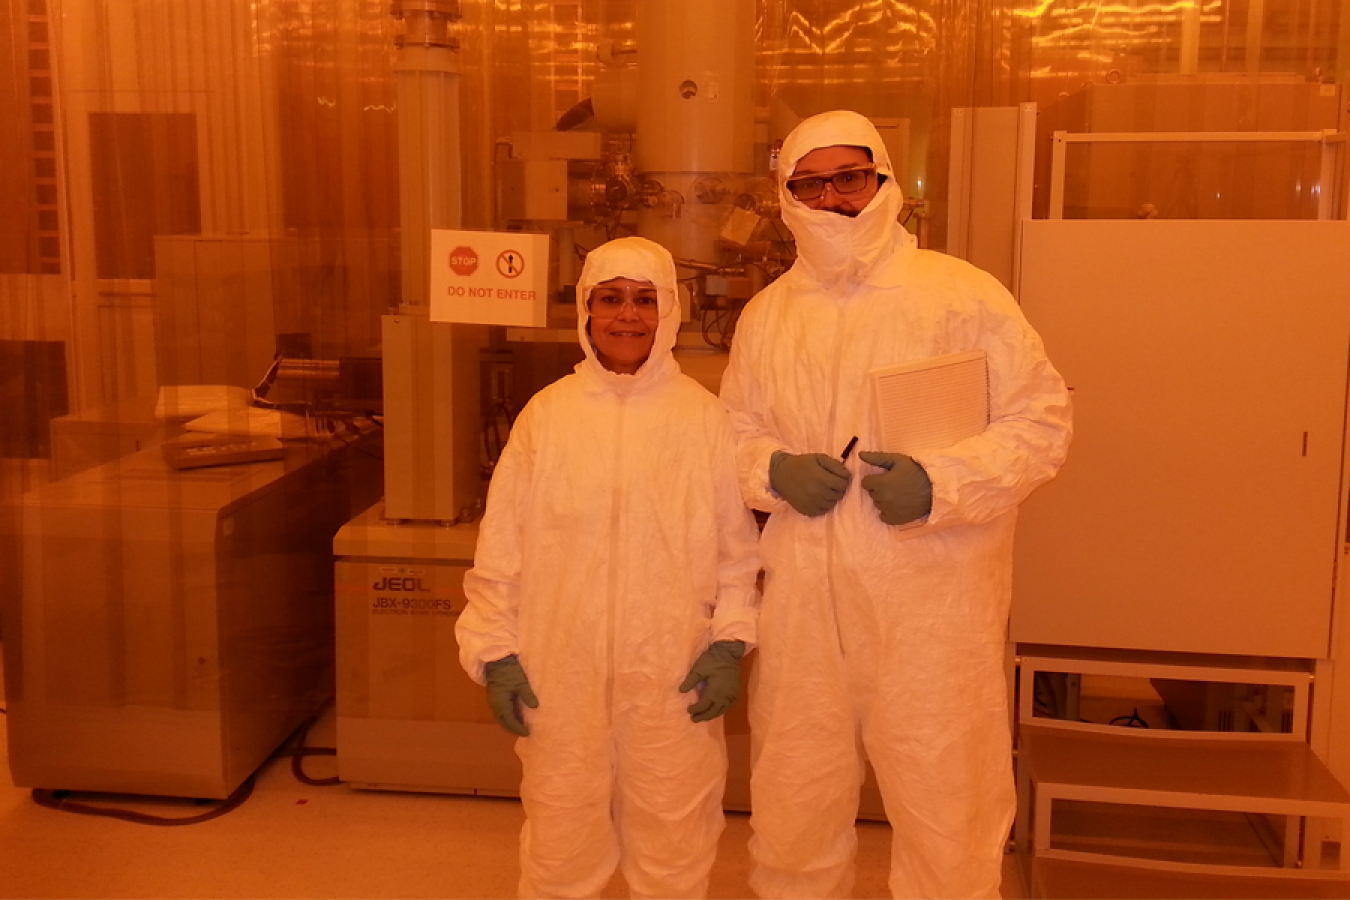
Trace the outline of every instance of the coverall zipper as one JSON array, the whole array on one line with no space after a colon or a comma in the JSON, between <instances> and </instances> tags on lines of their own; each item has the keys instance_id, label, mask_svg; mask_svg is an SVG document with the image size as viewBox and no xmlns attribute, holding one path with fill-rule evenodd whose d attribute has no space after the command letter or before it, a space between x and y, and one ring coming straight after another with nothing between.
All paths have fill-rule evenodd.
<instances>
[{"instance_id":1,"label":"coverall zipper","mask_svg":"<svg viewBox=\"0 0 1350 900\"><path fill-rule=\"evenodd\" d=\"M842 657L846 655L839 618L839 599L835 581L835 565L836 529L835 524L838 506L845 501L842 497L826 517L825 563L830 606L833 614L836 640ZM835 301L836 312L832 380L832 390L827 425L827 442L834 440L837 433L836 420L838 408L840 367L842 358L843 308L839 301ZM823 452L832 455L837 451L831 445ZM846 468L849 462L843 461Z\"/></svg>"},{"instance_id":2,"label":"coverall zipper","mask_svg":"<svg viewBox=\"0 0 1350 900\"><path fill-rule=\"evenodd\" d=\"M609 529L610 533L607 579L606 652L607 656L606 687L607 720L613 725L616 655L616 627L618 579L618 561L622 559L620 527L620 497L624 467L623 440L626 406L626 397L619 396L614 431L615 462L611 480L611 503Z\"/></svg>"}]
</instances>

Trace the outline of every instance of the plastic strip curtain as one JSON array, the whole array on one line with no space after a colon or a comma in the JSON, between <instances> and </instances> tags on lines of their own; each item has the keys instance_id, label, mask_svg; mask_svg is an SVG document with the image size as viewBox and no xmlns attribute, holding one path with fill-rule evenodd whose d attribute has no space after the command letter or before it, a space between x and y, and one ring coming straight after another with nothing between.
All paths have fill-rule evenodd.
<instances>
[{"instance_id":1,"label":"plastic strip curtain","mask_svg":"<svg viewBox=\"0 0 1350 900\"><path fill-rule=\"evenodd\" d=\"M158 310L156 258L213 236L252 236L269 245L273 335L260 325L251 353L220 352L235 383L258 377L277 334L320 357L373 346L378 313L396 303L397 164L393 76L395 24L382 0L5 0L0 41L2 136L6 161L0 193L6 238L0 258L8 297L20 292L27 301L5 303L4 338L65 341L70 409L95 408L154 393L159 385L197 378L196 366L166 353ZM1340 0L1155 2L1087 0L901 2L897 0L759 0L757 104L798 116L840 106L908 122L911 171L906 190L937 202L944 198L950 108L1034 101L1044 109L1093 85L1156 82L1185 75L1200 87L1174 115L1156 95L1134 103L1128 128L1222 127L1225 85L1333 81L1339 64ZM546 130L575 102L588 96L601 43L632 44L634 2L466 0L456 31L461 38L466 223L491 224L496 143L517 130ZM1236 127L1261 129L1278 124L1275 112L1259 108Z\"/></svg>"},{"instance_id":2,"label":"plastic strip curtain","mask_svg":"<svg viewBox=\"0 0 1350 900\"><path fill-rule=\"evenodd\" d=\"M1076 131L1302 131L1337 127L1337 103L1331 86L1344 63L1341 3L1331 0L1285 3L1257 0L1174 2L1079 0L939 2L885 0L851 3L768 0L760 5L761 102L781 102L799 116L842 105L872 116L908 120L911 170L905 186L940 210L946 198L951 108L1037 103L1044 126ZM1312 217L1317 201L1309 187L1318 177L1317 147L1191 145L1075 149L1068 163L1081 173L1080 191L1068 201L1077 214L1114 217L1159 215L1194 218ZM1129 192L1104 191L1101 182L1130 180ZM1272 196L1272 184L1287 185L1287 196ZM941 247L944 222L937 221L934 232Z\"/></svg>"},{"instance_id":3,"label":"plastic strip curtain","mask_svg":"<svg viewBox=\"0 0 1350 900\"><path fill-rule=\"evenodd\" d=\"M91 789L218 797L269 753L332 688L332 532L378 496L379 464L330 420L248 404L280 355L296 364L294 407L302 407L316 378L332 381L338 360L378 354L379 316L397 304L398 265L393 23L386 0L4 0L0 5L0 215L7 250L0 258L0 600L12 765L17 778L89 788L42 771L42 735L62 734L98 757L84 767L108 778ZM274 435L287 439L284 461L173 472L162 449L208 408L239 446ZM191 775L162 784L125 780L133 770ZM192 409L209 385L210 403Z\"/></svg>"},{"instance_id":4,"label":"plastic strip curtain","mask_svg":"<svg viewBox=\"0 0 1350 900\"><path fill-rule=\"evenodd\" d=\"M324 360L377 352L379 316L399 302L394 21L387 0L0 0L0 493L0 589L7 600L4 631L17 627L22 494L143 451L167 435L153 408L161 386L184 384L255 386L279 349L291 357ZM756 103L778 138L795 117L841 106L908 123L908 190L940 207L945 193L951 108L1037 102L1046 119L1089 128L1087 103L1101 103L1103 128L1130 130L1311 128L1318 99L1346 67L1342 0L1011 0L758 0ZM488 228L493 222L496 161L512 131L549 129L590 90L603 44L631 49L638 0L464 0L455 32L461 40L465 225ZM1307 215L1307 197L1271 201L1259 195L1265 184L1305 185L1309 160L1248 149L1164 151L1156 148L1117 159L1098 149L1079 163L1105 177L1167 164L1192 175L1146 177L1126 196L1094 200L1088 178L1071 201L1084 214L1210 215L1207 193L1229 194L1218 215ZM1127 101L1111 100L1099 89L1134 85L1142 90ZM116 581L126 574L116 564L96 562ZM1116 124L1105 123L1110 102L1122 110Z\"/></svg>"}]
</instances>

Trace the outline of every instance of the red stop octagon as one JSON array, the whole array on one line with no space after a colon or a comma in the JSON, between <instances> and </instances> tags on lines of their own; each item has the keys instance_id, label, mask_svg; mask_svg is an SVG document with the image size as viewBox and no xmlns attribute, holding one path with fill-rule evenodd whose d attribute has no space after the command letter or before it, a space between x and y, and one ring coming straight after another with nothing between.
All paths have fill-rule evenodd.
<instances>
[{"instance_id":1,"label":"red stop octagon","mask_svg":"<svg viewBox=\"0 0 1350 900\"><path fill-rule=\"evenodd\" d=\"M472 248L465 246L458 246L451 251L449 257L449 266L457 275L466 276L473 274L478 265L478 256Z\"/></svg>"}]
</instances>

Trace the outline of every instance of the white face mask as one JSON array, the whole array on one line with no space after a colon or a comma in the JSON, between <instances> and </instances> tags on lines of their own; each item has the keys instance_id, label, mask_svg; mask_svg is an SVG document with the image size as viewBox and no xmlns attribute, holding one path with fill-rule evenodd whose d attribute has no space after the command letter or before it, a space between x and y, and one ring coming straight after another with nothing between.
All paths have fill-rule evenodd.
<instances>
[{"instance_id":1,"label":"white face mask","mask_svg":"<svg viewBox=\"0 0 1350 900\"><path fill-rule=\"evenodd\" d=\"M864 116L848 111L832 111L808 118L798 125L785 141L779 162L785 176L792 173L803 156L818 148L834 146L867 147L885 181L866 208L854 218L825 210L814 210L795 200L780 180L779 195L783 218L796 239L799 260L815 280L825 286L860 280L880 261L888 257L897 241L904 239L897 221L903 206L903 198L893 174L885 145L876 129Z\"/></svg>"},{"instance_id":2,"label":"white face mask","mask_svg":"<svg viewBox=\"0 0 1350 900\"><path fill-rule=\"evenodd\" d=\"M825 210L812 210L797 202L794 208L783 207L783 218L796 239L798 257L817 281L824 285L861 280L876 263L888 256L898 237L897 217L902 207L902 198L892 179L888 180L866 208L854 218Z\"/></svg>"}]
</instances>

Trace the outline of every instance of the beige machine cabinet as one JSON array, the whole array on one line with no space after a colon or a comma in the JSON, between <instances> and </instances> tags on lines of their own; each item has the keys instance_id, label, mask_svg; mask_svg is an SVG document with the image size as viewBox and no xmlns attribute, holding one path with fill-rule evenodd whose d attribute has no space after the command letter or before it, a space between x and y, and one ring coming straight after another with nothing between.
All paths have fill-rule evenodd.
<instances>
[{"instance_id":1,"label":"beige machine cabinet","mask_svg":"<svg viewBox=\"0 0 1350 900\"><path fill-rule=\"evenodd\" d=\"M355 787L515 796L520 788L520 764L513 750L515 737L500 727L490 714L482 687L470 681L459 663L454 626L465 604L461 579L471 565L477 537L477 525L444 526L429 522L396 522L385 519L383 500L344 526L335 538L338 678L337 755L339 777Z\"/></svg>"},{"instance_id":2,"label":"beige machine cabinet","mask_svg":"<svg viewBox=\"0 0 1350 900\"><path fill-rule=\"evenodd\" d=\"M1328 659L1341 496L1350 318L1350 223L1305 221L1132 221L1034 220L1025 222L1020 301L1074 394L1075 439L1061 474L1031 497L1023 507L1017 539L1011 638L1020 643Z\"/></svg>"},{"instance_id":3,"label":"beige machine cabinet","mask_svg":"<svg viewBox=\"0 0 1350 900\"><path fill-rule=\"evenodd\" d=\"M331 540L338 527L379 492L379 467L372 457L355 450L293 444L284 460L178 471L169 468L158 445L29 492L22 499L22 596L3 600L10 768L15 786L205 798L225 798L330 696L333 661Z\"/></svg>"}]
</instances>

